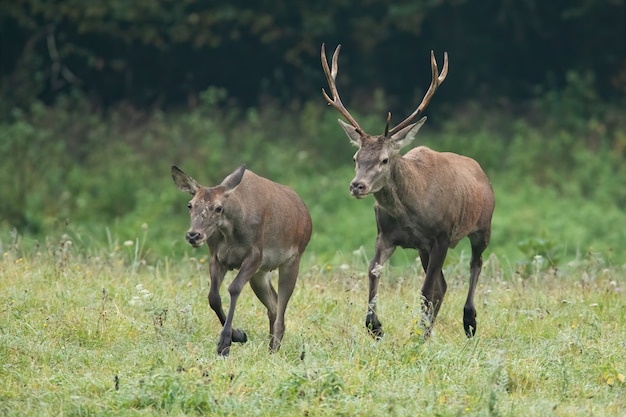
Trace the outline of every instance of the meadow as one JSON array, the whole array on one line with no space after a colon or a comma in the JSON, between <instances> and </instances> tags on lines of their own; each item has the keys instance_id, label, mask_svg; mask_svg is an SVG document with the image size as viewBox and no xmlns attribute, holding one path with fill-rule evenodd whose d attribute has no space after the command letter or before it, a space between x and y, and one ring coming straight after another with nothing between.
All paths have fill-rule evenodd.
<instances>
[{"instance_id":1,"label":"meadow","mask_svg":"<svg viewBox=\"0 0 626 417\"><path fill-rule=\"evenodd\" d=\"M19 239L0 242L2 281L0 300L0 413L7 416L170 415L315 416L431 415L442 416L623 416L626 405L626 326L623 280L625 267L612 266L598 254L589 253L558 269L542 268L543 257L535 257L533 272L522 277L507 260L492 254L486 261L477 294L478 335L467 340L462 329L462 307L467 288L469 258L463 254L444 269L450 287L431 338L424 341L419 332L419 290L423 276L420 266L386 266L381 284L380 315L386 334L381 342L371 339L364 328L367 280L365 255L357 250L341 263L317 263L312 255L303 261L300 278L287 312L285 340L279 353L269 355L266 312L248 287L241 295L234 321L249 334L247 344L234 344L226 360L214 354L220 325L207 303L208 251L201 249L179 259L164 258L152 263L143 259L137 241L115 241L105 250L91 250L64 234L31 250L25 250Z\"/></svg>"},{"instance_id":2,"label":"meadow","mask_svg":"<svg viewBox=\"0 0 626 417\"><path fill-rule=\"evenodd\" d=\"M461 326L469 272L469 245L466 240L450 251L444 268L449 287L431 339L424 341L418 329L422 269L414 251L398 250L385 267L380 290L379 313L386 334L382 342L371 339L364 328L367 294L367 264L372 255L376 230L371 197L358 201L348 196L348 184L353 175L352 148L336 123L336 115L318 101L280 108L243 109L231 104L223 90L208 89L194 112L150 113L124 108L98 114L81 97L67 96L50 108L35 102L27 112L18 110L0 124L0 376L0 414L9 416L164 415L320 416L420 415L537 416L623 416L626 408L626 306L624 295L626 268L626 186L626 128L620 108L589 101L575 82L567 90L545 95L521 116L516 111L470 104L443 121L431 118L416 141L442 151L454 151L477 159L489 175L496 195L493 233L477 291L478 335L468 341ZM285 337L280 352L269 355L267 314L248 287L240 297L234 323L248 333L249 342L234 345L227 360L215 356L220 324L208 305L208 250L191 248L183 239L188 226L187 196L175 189L169 173L174 163L204 184L213 185L244 161L256 173L291 186L301 195L311 212L315 230L302 262L299 281L287 311ZM381 130L381 118L356 115L368 132ZM225 284L221 295L229 302Z\"/></svg>"}]
</instances>

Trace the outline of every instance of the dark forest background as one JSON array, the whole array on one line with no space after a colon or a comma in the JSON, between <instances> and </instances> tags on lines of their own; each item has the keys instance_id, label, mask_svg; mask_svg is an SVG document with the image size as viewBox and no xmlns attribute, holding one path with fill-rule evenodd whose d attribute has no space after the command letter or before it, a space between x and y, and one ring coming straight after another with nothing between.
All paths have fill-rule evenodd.
<instances>
[{"instance_id":1,"label":"dark forest background","mask_svg":"<svg viewBox=\"0 0 626 417\"><path fill-rule=\"evenodd\" d=\"M441 67L444 52L449 52L449 75L426 110L429 120L416 143L475 157L492 179L497 201L491 250L521 264L520 268L536 268L538 254L551 266L598 252L603 259L626 262L626 10L624 0L426 0L385 0L292 2L277 0L202 1L198 0L0 0L0 249L23 238L36 247L54 247L54 235L67 234L88 248L100 245L113 252L123 242L135 242L133 259L179 255L191 250L182 238L187 227L186 200L173 186L168 170L173 162L207 185L216 183L243 161L257 173L294 187L309 206L315 223L310 255L342 262L353 253L371 252L376 230L370 202L352 200L346 190L353 171L352 147L335 121L340 115L327 107L320 90L327 85L320 64L320 44L326 43L329 57L337 44L342 44L338 85L344 103L369 133L382 133L386 112L393 111L396 122L412 112L430 83L429 53L432 49Z\"/></svg>"},{"instance_id":2,"label":"dark forest background","mask_svg":"<svg viewBox=\"0 0 626 417\"><path fill-rule=\"evenodd\" d=\"M371 92L380 88L403 108L409 108L428 83L428 54L432 48L440 60L444 50L450 54L451 74L438 102L452 105L474 98L489 103L504 99L511 102L527 99L546 89L563 87L569 71L591 78L600 96L610 99L626 93L625 25L626 19L623 0L528 0L506 1L433 0L427 1L388 0L292 2L288 1L124 0L92 1L5 0L0 7L0 73L3 111L15 106L26 107L36 98L47 103L75 88L86 94L93 105L106 108L124 102L143 108L193 106L199 93L210 86L222 87L243 106L259 105L264 100L276 100L284 104L317 96L324 81L320 68L319 51L322 41L332 50L338 42L344 45L340 74L341 86L352 98L372 96Z\"/></svg>"}]
</instances>

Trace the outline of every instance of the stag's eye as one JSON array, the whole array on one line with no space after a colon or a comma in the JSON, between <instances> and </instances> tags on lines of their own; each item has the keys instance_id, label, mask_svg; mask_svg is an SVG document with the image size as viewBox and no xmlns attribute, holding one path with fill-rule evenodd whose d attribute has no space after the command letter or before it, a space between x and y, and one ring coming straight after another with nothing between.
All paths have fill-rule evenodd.
<instances>
[{"instance_id":1,"label":"stag's eye","mask_svg":"<svg viewBox=\"0 0 626 417\"><path fill-rule=\"evenodd\" d=\"M389 161L389 159L388 158L384 158L381 162L382 165L386 165Z\"/></svg>"},{"instance_id":2,"label":"stag's eye","mask_svg":"<svg viewBox=\"0 0 626 417\"><path fill-rule=\"evenodd\" d=\"M187 205L188 209L191 210L192 206L193 205L189 202Z\"/></svg>"},{"instance_id":3,"label":"stag's eye","mask_svg":"<svg viewBox=\"0 0 626 417\"><path fill-rule=\"evenodd\" d=\"M214 208L214 212L218 214L222 213L223 210L223 206L219 205Z\"/></svg>"}]
</instances>

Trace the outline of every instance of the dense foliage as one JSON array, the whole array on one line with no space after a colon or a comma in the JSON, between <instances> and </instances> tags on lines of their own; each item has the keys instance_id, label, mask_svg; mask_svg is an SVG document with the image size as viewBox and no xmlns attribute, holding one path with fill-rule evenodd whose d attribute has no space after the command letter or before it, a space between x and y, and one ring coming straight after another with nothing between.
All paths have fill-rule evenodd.
<instances>
[{"instance_id":1,"label":"dense foliage","mask_svg":"<svg viewBox=\"0 0 626 417\"><path fill-rule=\"evenodd\" d=\"M336 122L337 114L318 100L288 109L269 106L246 109L230 105L222 90L211 89L203 93L199 107L190 113L147 113L125 107L107 113L93 113L81 97L67 97L51 109L36 102L27 113L14 111L14 121L0 123L0 152L3 165L0 176L1 229L6 237L12 229L36 241L51 233L68 233L94 245L113 245L143 237L148 257L177 256L192 249L182 240L188 225L187 196L175 189L169 173L171 164L176 164L208 186L217 183L243 161L257 173L294 187L309 206L314 220L314 234L309 249L310 255L327 259L349 257L363 245L365 258L372 251L375 233L372 199L358 201L348 196L347 185L353 174L352 147ZM598 104L597 114L587 119L576 110L588 96L578 98L578 81L569 88L551 93L534 103L526 118L469 104L439 130L427 124L416 141L442 151L454 151L478 159L492 180L497 196L493 240L489 250L515 261L529 261L538 253L558 264L576 257L578 252L597 251L618 262L626 262L622 223L626 222L625 156L626 152L626 130L619 108ZM367 130L375 130L381 122L377 116L356 115ZM413 263L414 253L394 257ZM459 245L461 252L469 250L464 243Z\"/></svg>"}]
</instances>

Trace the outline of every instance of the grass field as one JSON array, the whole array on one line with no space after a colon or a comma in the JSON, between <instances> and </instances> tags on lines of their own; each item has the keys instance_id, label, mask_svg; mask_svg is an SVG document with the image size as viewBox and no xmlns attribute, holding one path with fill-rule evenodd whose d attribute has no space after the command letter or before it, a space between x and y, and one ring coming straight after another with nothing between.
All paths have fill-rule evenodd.
<instances>
[{"instance_id":1,"label":"grass field","mask_svg":"<svg viewBox=\"0 0 626 417\"><path fill-rule=\"evenodd\" d=\"M507 262L493 255L486 260L477 294L478 336L468 341L462 329L462 306L467 288L468 258L445 266L449 289L431 339L424 341L416 335L422 274L420 266L386 268L381 285L379 309L386 335L380 343L370 339L364 328L367 283L365 258L359 254L344 264L317 265L311 255L303 262L301 277L287 312L287 328L281 351L269 355L266 312L248 287L240 298L234 324L248 333L249 342L234 345L227 360L215 356L219 322L205 300L208 290L208 251L194 251L196 258L163 259L152 265L142 261L136 242L131 241L93 252L81 247L64 236L25 253L18 242L1 246L0 259L0 414L8 416L37 415L65 416L102 415L380 416L451 415L520 416L626 416L626 304L624 300L624 267L608 265L598 254L588 254L557 271L537 267L536 272L522 279Z\"/></svg>"}]
</instances>

